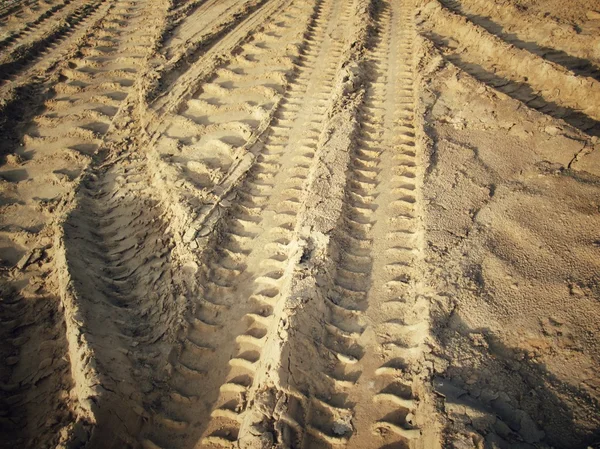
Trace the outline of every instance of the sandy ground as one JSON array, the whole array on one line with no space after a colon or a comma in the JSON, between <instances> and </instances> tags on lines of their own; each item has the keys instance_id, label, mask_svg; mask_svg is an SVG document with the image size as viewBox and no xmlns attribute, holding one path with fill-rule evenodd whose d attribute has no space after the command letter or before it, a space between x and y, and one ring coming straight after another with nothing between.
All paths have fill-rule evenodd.
<instances>
[{"instance_id":1,"label":"sandy ground","mask_svg":"<svg viewBox=\"0 0 600 449\"><path fill-rule=\"evenodd\" d=\"M600 0L502 0L6 0L0 6L0 346L0 448L476 449L600 449Z\"/></svg>"}]
</instances>

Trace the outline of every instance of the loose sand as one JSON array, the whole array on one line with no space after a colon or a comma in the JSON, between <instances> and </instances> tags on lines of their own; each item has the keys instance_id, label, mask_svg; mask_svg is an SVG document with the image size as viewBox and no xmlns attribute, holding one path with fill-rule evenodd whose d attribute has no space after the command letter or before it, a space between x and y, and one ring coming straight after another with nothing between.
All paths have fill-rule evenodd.
<instances>
[{"instance_id":1,"label":"loose sand","mask_svg":"<svg viewBox=\"0 0 600 449\"><path fill-rule=\"evenodd\" d=\"M502 449L600 449L600 1L504 0L11 0L0 4L0 355L0 448L107 448Z\"/></svg>"}]
</instances>

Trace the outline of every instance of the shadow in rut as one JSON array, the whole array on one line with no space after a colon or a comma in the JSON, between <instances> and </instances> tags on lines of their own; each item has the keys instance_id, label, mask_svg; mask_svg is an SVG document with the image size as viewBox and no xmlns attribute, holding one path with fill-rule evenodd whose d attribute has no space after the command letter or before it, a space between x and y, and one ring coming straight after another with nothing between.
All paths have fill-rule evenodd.
<instances>
[{"instance_id":1,"label":"shadow in rut","mask_svg":"<svg viewBox=\"0 0 600 449\"><path fill-rule=\"evenodd\" d=\"M547 100L527 83L512 81L487 70L480 65L464 61L459 54L443 54L446 59L484 84L509 96L540 112L562 120L591 136L600 136L600 122L577 110L563 106L551 101ZM434 33L427 33L426 37L430 39L437 47L451 48L447 39Z\"/></svg>"},{"instance_id":2,"label":"shadow in rut","mask_svg":"<svg viewBox=\"0 0 600 449\"><path fill-rule=\"evenodd\" d=\"M457 423L465 425L467 430L475 431L485 439L485 448L520 449L548 448L575 449L600 448L600 421L598 413L600 406L597 400L578 387L561 381L548 370L545 365L530 357L529 353L521 348L509 347L487 328L472 328L460 317L460 312L455 309L451 312L433 317L432 333L442 351L438 356L447 360L449 365L442 376L434 379L434 390L444 398L446 412L451 420L451 430L459 430ZM460 365L446 353L443 348L451 348L461 354ZM587 427L582 427L582 422L588 422Z\"/></svg>"},{"instance_id":3,"label":"shadow in rut","mask_svg":"<svg viewBox=\"0 0 600 449\"><path fill-rule=\"evenodd\" d=\"M47 97L39 83L33 83L16 88L13 98L0 108L0 163L4 163L4 157L14 151L22 140L25 128L36 114L40 112Z\"/></svg>"},{"instance_id":4,"label":"shadow in rut","mask_svg":"<svg viewBox=\"0 0 600 449\"><path fill-rule=\"evenodd\" d=\"M489 17L463 12L458 2L450 2L444 1L443 4L454 12L462 15L477 25L483 28L490 33L520 49L526 50L554 63L558 64L579 76L590 77L600 82L600 68L589 60L571 55L563 51L550 47L539 45L537 42L521 40L515 33L506 32L503 26L493 21Z\"/></svg>"}]
</instances>

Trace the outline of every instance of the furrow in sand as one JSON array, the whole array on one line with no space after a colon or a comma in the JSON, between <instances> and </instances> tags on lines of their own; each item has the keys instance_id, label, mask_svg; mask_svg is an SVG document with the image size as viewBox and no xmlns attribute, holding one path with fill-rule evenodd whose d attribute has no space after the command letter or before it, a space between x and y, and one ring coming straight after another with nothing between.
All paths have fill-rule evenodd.
<instances>
[{"instance_id":1,"label":"furrow in sand","mask_svg":"<svg viewBox=\"0 0 600 449\"><path fill-rule=\"evenodd\" d=\"M414 2L407 0L383 3L379 12L378 33L367 64L369 80L364 102L359 114L362 125L355 147L346 191L347 201L333 243L337 250L337 264L332 284L323 286L323 296L329 300L331 329L324 342L336 357L330 376L337 380L319 394L336 398L336 406L344 408L349 415L327 415L319 423L324 431L340 434L345 430L349 439L347 447L434 447L425 442L433 429L419 429L419 398L422 393L424 342L429 329L427 300L420 295L422 253L421 210L419 191L422 173L415 121L414 82ZM350 317L347 311L356 311Z\"/></svg>"},{"instance_id":2,"label":"furrow in sand","mask_svg":"<svg viewBox=\"0 0 600 449\"><path fill-rule=\"evenodd\" d=\"M594 52L595 45L590 42L590 36L576 31L572 26L556 23L550 19L543 21L525 13L509 3L499 5L479 0L442 0L444 5L455 12L465 15L471 21L516 47L527 50L564 67L581 76L591 77L600 81L600 67L598 57ZM600 40L596 37L596 45Z\"/></svg>"},{"instance_id":3,"label":"furrow in sand","mask_svg":"<svg viewBox=\"0 0 600 449\"><path fill-rule=\"evenodd\" d=\"M81 332L82 310L87 311L84 292L79 287L89 282L88 263L97 260L102 249L91 247L80 230L68 229L65 241L54 235L54 222L63 210L63 201L73 195L82 172L110 127L113 118L135 81L136 72L143 68L145 57L157 36L156 17L164 7L157 3L119 1L113 3L110 12L90 37L89 44L81 47L79 55L62 64L61 80L54 87L56 95L45 103L46 109L27 125L22 145L15 149L11 162L2 166L0 173L6 185L12 186L3 197L1 220L3 249L2 258L25 251L24 265L35 264L41 285L60 282L62 308L58 308L57 327L66 317L66 332L59 337L67 340L69 356L60 356L71 362L70 378L60 380L66 384L73 382L72 393L62 393L61 406L53 399L48 402L73 413L72 422L94 422L93 398L100 388L93 377L88 377L89 370L97 363L88 349L85 333ZM16 338L24 337L33 329L45 329L44 315L32 317L28 329L20 328ZM62 250L65 245L70 251L80 237L88 253L67 258ZM31 272L16 264L14 271L15 279L22 283L32 282ZM89 219L95 216L93 207L83 199L78 213ZM27 409L26 427L38 424L36 414ZM38 341L33 339L25 343L22 349L26 354L37 348ZM106 288L95 277L92 291L106 292ZM79 263L85 267L73 271L74 280L70 284L69 269ZM61 438L66 438L74 431L72 426ZM99 220L87 229L97 229ZM73 408L67 408L65 402L75 404ZM72 219L78 225L77 212ZM87 438L83 433L76 431L80 437ZM59 365L50 360L57 369Z\"/></svg>"},{"instance_id":4,"label":"furrow in sand","mask_svg":"<svg viewBox=\"0 0 600 449\"><path fill-rule=\"evenodd\" d=\"M20 76L34 65L37 71L42 71L42 67L47 67L50 61L56 61L61 53L67 51L74 43L73 37L76 36L94 22L95 13L102 12L101 7L106 0L94 0L83 4L76 3L70 8L67 16L58 23L52 23L50 27L42 29L37 33L33 33L14 47L9 49L0 60L0 79L4 84L10 81L18 81ZM38 60L41 64L37 67Z\"/></svg>"},{"instance_id":5,"label":"furrow in sand","mask_svg":"<svg viewBox=\"0 0 600 449\"><path fill-rule=\"evenodd\" d=\"M161 414L149 428L147 438L151 445L166 447L178 440L177 434L190 433L192 429L202 429L201 447L217 447L235 444L244 412L246 391L252 387L256 367L261 357L262 343L274 304L280 292L280 281L287 266L296 215L327 107L329 94L341 55L340 39L349 14L349 7L338 2L326 2L315 4L315 11L289 86L269 128L256 144L258 156L241 185L234 189L229 213L219 226L219 233L209 245L205 266L201 267L198 283L203 289L196 302L187 332L183 335L181 352L173 363L172 396L163 398ZM257 39L249 43L239 62L246 66L269 52L269 45ZM292 10L286 10L276 18L280 31L299 22L299 15ZM210 93L221 108L227 104L219 94L223 91L205 86L203 90ZM251 73L246 72L240 82L253 84ZM172 422L188 423L173 427ZM277 29L266 28L266 35ZM250 89L245 95L256 96ZM203 412L208 405L210 414Z\"/></svg>"},{"instance_id":6,"label":"furrow in sand","mask_svg":"<svg viewBox=\"0 0 600 449\"><path fill-rule=\"evenodd\" d=\"M0 169L0 176L15 185L5 201L13 206L2 215L1 225L23 229L23 216L27 217L27 229L42 230L48 218L48 207L54 208L58 200L72 190L75 181L98 147L121 103L127 96L135 81L138 70L143 67L146 55L153 42L154 15L149 15L142 4L123 0L113 4L113 8L90 38L89 44L81 48L79 54L62 67L60 81L54 85L54 97L44 102L45 110L34 118L25 127L21 145L13 150L19 163L6 165ZM49 187L49 178L53 180ZM40 190L45 194L40 197Z\"/></svg>"},{"instance_id":7,"label":"furrow in sand","mask_svg":"<svg viewBox=\"0 0 600 449\"><path fill-rule=\"evenodd\" d=\"M467 19L450 11L437 2L432 2L424 11L424 34L443 50L445 58L479 80L497 90L541 112L563 120L573 126L591 135L600 136L600 83L592 78L577 76L558 65L544 59L529 51L517 48L503 41Z\"/></svg>"}]
</instances>

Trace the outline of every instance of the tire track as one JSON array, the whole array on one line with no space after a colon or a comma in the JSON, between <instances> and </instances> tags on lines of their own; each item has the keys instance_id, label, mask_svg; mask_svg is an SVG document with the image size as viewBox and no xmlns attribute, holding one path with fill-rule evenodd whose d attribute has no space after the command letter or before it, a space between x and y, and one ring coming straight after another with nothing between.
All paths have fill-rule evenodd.
<instances>
[{"instance_id":1,"label":"tire track","mask_svg":"<svg viewBox=\"0 0 600 449\"><path fill-rule=\"evenodd\" d=\"M178 109L184 101L200 88L201 84L209 78L216 68L229 60L235 48L251 38L253 32L260 26L289 4L290 0L258 0L251 3L249 7L243 9L241 14L234 15L234 20L226 23L224 27L219 27L217 31L201 39L191 55L187 55L189 63L184 64L178 72L179 76L170 86L167 92L158 91L158 96L153 93L149 95L151 97L152 121L162 124L162 118L165 114L172 113ZM156 129L147 129L150 134L154 133ZM171 70L166 69L167 76ZM177 63L180 59L175 57Z\"/></svg>"},{"instance_id":2,"label":"tire track","mask_svg":"<svg viewBox=\"0 0 600 449\"><path fill-rule=\"evenodd\" d=\"M95 427L89 447L108 448L134 444L143 421L149 419L149 412L144 409L144 395L150 394L165 373L162 354L169 352L168 342L173 340L179 326L178 322L183 306L182 301L187 289L184 279L188 271L184 268L180 274L175 271L173 252L175 244L168 230L168 221L164 216L158 200L149 193L144 161L132 156L121 156L96 166L84 180L78 206L69 216L64 225L65 258L75 298L84 316L88 358L93 359L93 367L77 374L84 375L92 390L89 399L94 402ZM88 274L89 265L97 267L99 274L90 278Z\"/></svg>"},{"instance_id":3,"label":"tire track","mask_svg":"<svg viewBox=\"0 0 600 449\"><path fill-rule=\"evenodd\" d=\"M361 114L362 130L358 140L347 191L347 207L340 225L342 231L336 241L340 253L333 287L325 294L330 300L332 323L336 328L329 337L329 345L340 361L340 372L347 373L338 395L347 394L346 404L357 404L353 411L357 424L347 446L359 448L373 445L373 438L377 438L377 447L428 447L421 442L432 429L419 429L418 400L422 390L424 344L428 331L428 303L419 293L423 242L420 221L419 189L422 173L416 139L414 89L414 3L408 0L383 3L380 19L380 31L372 52L371 77ZM347 319L351 312L356 318Z\"/></svg>"},{"instance_id":4,"label":"tire track","mask_svg":"<svg viewBox=\"0 0 600 449\"><path fill-rule=\"evenodd\" d=\"M231 198L230 212L222 221L219 236L215 237L206 256L207 266L203 268L198 284L204 287L182 345L182 349L174 368L173 396L163 404L165 416L159 419L165 436L161 437L155 424L146 446L164 446L166 441L172 442L174 437L165 437L177 427L194 428L193 422L185 425L184 405L192 403L195 416L200 415L199 388L217 382L221 385L219 397L205 393L204 403L209 406L214 405L209 423L205 419L202 446L229 447L236 441L243 412L243 404L235 402L252 383L254 366L260 357L260 347L256 346L266 329L261 325L267 321L271 303L277 294L276 285L285 264L285 238L290 236L294 226L293 216L309 167L319 133L319 116L325 113L328 95L340 56L340 44L327 35L334 30L342 31L339 21L330 22L330 18L342 5L326 2L316 6L316 14L297 63L297 71L275 115L275 119L264 137L257 143L259 155L241 186L235 189L238 199ZM269 51L268 45L256 40L243 46L246 50L237 61L246 67L244 79L250 86L239 88L247 90L254 82L248 77L252 62ZM285 28L299 21L298 15L290 11L278 17L277 26ZM225 106L219 95L223 88L202 88L220 102L218 106ZM257 92L248 89L241 98L255 98ZM240 67L235 67L224 74L231 77ZM240 99L240 90L233 97ZM249 296L251 301L239 301ZM212 391L219 393L217 384ZM309 117L310 110L317 116ZM264 255L265 249L273 254Z\"/></svg>"},{"instance_id":5,"label":"tire track","mask_svg":"<svg viewBox=\"0 0 600 449\"><path fill-rule=\"evenodd\" d=\"M320 365L319 354L312 353L309 347L313 347L312 332L321 333L320 318L319 302L313 298L314 279L304 265L321 257L328 238L322 233L334 225L332 217L338 214L341 203L348 146L354 129L352 112L357 102L357 87L360 83L360 58L363 52L370 20L369 15L370 3L355 2L345 7L337 33L327 33L336 43L340 43L340 57L330 85L326 86L330 103L325 117L320 119L321 131L304 178L294 193L295 200L282 206L282 212L295 219L285 224L288 233L277 235L276 222L271 227L275 245L262 251L263 275L256 279L252 299L259 295L257 305L263 308L251 311L250 330L239 338L239 352L246 351L254 344L260 356L253 364L252 384L236 390L228 382L219 407L213 411L218 427L225 433L239 427L238 444L244 447L328 447L338 439L319 431L310 415L311 405L318 402L327 405L312 393L316 377L314 373ZM332 197L332 201L321 198L325 188ZM217 435L223 446L227 444L222 435ZM308 310L308 320L301 319ZM256 328L262 330L255 336ZM342 130L336 127L343 123Z\"/></svg>"},{"instance_id":6,"label":"tire track","mask_svg":"<svg viewBox=\"0 0 600 449\"><path fill-rule=\"evenodd\" d=\"M29 7L40 2L37 0L16 0L10 1L3 2L5 3L0 8L0 18L3 18L9 15L14 14L16 15L20 10L26 7Z\"/></svg>"},{"instance_id":7,"label":"tire track","mask_svg":"<svg viewBox=\"0 0 600 449\"><path fill-rule=\"evenodd\" d=\"M233 17L236 12L241 12L244 6L251 3L247 1L233 0L223 2L219 2L215 0L207 0L195 5L193 10L186 9L181 23L174 27L170 32L170 36L166 39L161 51L165 53L166 58L170 60L179 52L185 52L190 53L190 47L194 48L194 42L202 42L205 35L215 28L214 26L202 26L202 23L210 24L219 23L234 23Z\"/></svg>"},{"instance_id":8,"label":"tire track","mask_svg":"<svg viewBox=\"0 0 600 449\"><path fill-rule=\"evenodd\" d=\"M33 117L39 114L45 102L51 94L51 85L64 80L59 72L72 58L76 57L79 50L85 46L88 39L93 38L104 17L112 7L111 2L106 2L84 23L80 24L70 38L56 44L55 50L49 50L48 55L21 72L19 76L9 82L0 83L0 107L2 118L0 125L2 139L0 139L0 154L13 153L15 146L19 144L24 135L26 126L30 124Z\"/></svg>"},{"instance_id":9,"label":"tire track","mask_svg":"<svg viewBox=\"0 0 600 449\"><path fill-rule=\"evenodd\" d=\"M281 21L274 20L261 31L255 33L249 41L235 50L237 54L231 61L217 68L198 92L181 104L179 115L169 114L163 117L162 124L150 144L151 171L155 173L154 179L159 190L171 193L170 206L178 209L177 215L187 217L182 225L184 241L196 248L204 245L202 236L208 235L223 211L221 200L229 195L256 159L256 142L266 129L294 70L294 61L298 58L303 38L304 28L293 26L293 19L290 13ZM293 6L305 24L310 6L300 8Z\"/></svg>"},{"instance_id":10,"label":"tire track","mask_svg":"<svg viewBox=\"0 0 600 449\"><path fill-rule=\"evenodd\" d=\"M72 195L83 169L87 166L111 126L113 118L135 82L137 73L144 68L145 60L160 32L162 23L156 23L156 17L161 11L160 4L131 1L118 1L111 4L110 12L89 37L88 44L81 47L78 54L63 64L59 82L54 86L55 96L45 103L46 110L29 122L22 146L16 149L13 159L18 162L18 169L14 170L14 164L5 165L0 170L3 179L14 186L4 198L1 224L10 247L21 248L25 230L29 233L28 245L55 237L53 224L63 209L63 201ZM83 263L85 270L89 269L88 261L98 258L99 249L93 247L86 253L66 260L58 232L52 252L52 267L46 267L41 273L51 282L61 281L63 313L66 318L66 338L70 357L73 388L69 403L75 403L73 423L80 421L94 422L96 404L93 399L102 386L94 385L95 376L85 378L96 362L87 350L87 333L81 331L81 310L87 310L72 297L79 292L76 282L89 283L87 274L75 274L75 286L69 284L69 274L65 271L73 264ZM67 246L72 245L78 237L76 232L67 233ZM32 329L42 329L45 323L37 318L31 322ZM36 415L29 410L26 415L33 420ZM86 434L75 431L76 436L87 438ZM114 432L114 438L121 438L120 432ZM90 213L93 218L94 210L86 209Z\"/></svg>"},{"instance_id":11,"label":"tire track","mask_svg":"<svg viewBox=\"0 0 600 449\"><path fill-rule=\"evenodd\" d=\"M196 12L200 8L206 9L207 0L186 0L182 1L173 1L170 12L170 31L174 31L181 26L185 26L185 22L189 22L188 17L192 16L197 16ZM164 41L165 42L171 37L167 34Z\"/></svg>"},{"instance_id":12,"label":"tire track","mask_svg":"<svg viewBox=\"0 0 600 449\"><path fill-rule=\"evenodd\" d=\"M368 81L363 105L359 113L360 131L351 157L346 188L346 201L331 244L334 267L330 279L321 281L320 289L323 300L322 324L325 332L320 342L320 373L303 371L301 360L296 361L296 369L310 379L310 385L298 388L308 393L291 395L296 405L290 407L302 410L293 420L307 430L304 447L316 448L351 447L414 447L422 436L416 416L423 343L428 327L426 302L417 294L418 264L421 248L417 194L420 172L415 138L413 86L413 5L409 2L381 3L378 18L378 32L367 63ZM300 342L295 342L299 352Z\"/></svg>"},{"instance_id":13,"label":"tire track","mask_svg":"<svg viewBox=\"0 0 600 449\"><path fill-rule=\"evenodd\" d=\"M480 81L529 106L553 117L562 119L571 125L595 137L600 134L600 111L598 107L600 96L600 83L590 78L579 77L554 64L547 61L528 51L517 49L464 18L453 13L434 2L424 13L428 16L425 26L427 30L424 34L444 51L445 58ZM455 40L453 45L448 39ZM463 44L471 41L470 45Z\"/></svg>"},{"instance_id":14,"label":"tire track","mask_svg":"<svg viewBox=\"0 0 600 449\"><path fill-rule=\"evenodd\" d=\"M44 103L45 111L33 119L25 128L22 144L15 152L21 162L19 168L29 183L21 183L22 179L10 175L15 171L8 167L1 167L0 172L8 181L15 182L15 195L27 201L13 212L39 218L39 226L43 226L45 218L32 196L35 182L47 182L48 175L57 176L52 190L46 189L48 199L59 197L67 193L72 187L71 182L78 176L98 147L121 103L127 96L135 81L138 70L142 68L145 56L152 43L152 16L142 17L143 9L132 2L123 0L115 3L108 16L103 19L102 26L89 38L92 43L82 47L79 55L71 59L60 72L60 81L54 85L55 96ZM150 31L133 33L137 26L147 26ZM10 214L2 220L4 224L15 218L17 224L19 219Z\"/></svg>"},{"instance_id":15,"label":"tire track","mask_svg":"<svg viewBox=\"0 0 600 449\"><path fill-rule=\"evenodd\" d=\"M167 94L173 83L177 83L180 76L198 64L199 59L205 59L213 45L220 46L220 41L226 38L229 33L235 34L234 30L238 26L243 27L244 22L254 12L262 8L265 4L265 0L230 0L225 2L208 1L197 5L197 9L188 17L184 16L179 25L173 27L161 50L167 61L160 71L160 78L152 91L148 95L151 102L162 96ZM261 13L257 13L258 17L263 19L267 18ZM224 48L221 57L228 52ZM233 43L232 48L238 43Z\"/></svg>"},{"instance_id":16,"label":"tire track","mask_svg":"<svg viewBox=\"0 0 600 449\"><path fill-rule=\"evenodd\" d=\"M549 23L538 23L533 26L528 20L532 20L529 16L525 17L510 4L503 5L503 11L498 11L494 5L484 4L476 0L443 0L442 3L448 8L457 13L465 16L474 23L486 29L486 30L518 48L529 51L543 58L560 65L580 76L591 77L600 82L600 67L597 62L591 61L590 48L588 36L579 36L571 29ZM568 33L568 37L561 38L557 37ZM547 31L550 25L551 30Z\"/></svg>"},{"instance_id":17,"label":"tire track","mask_svg":"<svg viewBox=\"0 0 600 449\"><path fill-rule=\"evenodd\" d=\"M42 66L46 66L50 60L55 60L72 45L73 39L68 39L79 31L83 31L92 23L95 15L105 0L95 0L80 6L75 3L70 14L57 25L53 26L48 30L43 30L39 33L33 33L30 39L11 49L9 54L0 60L0 81L5 83L28 69L38 61L42 59ZM50 52L57 56L49 56Z\"/></svg>"},{"instance_id":18,"label":"tire track","mask_svg":"<svg viewBox=\"0 0 600 449\"><path fill-rule=\"evenodd\" d=\"M305 31L297 23L306 23L314 12L312 5L292 4L272 23L266 25L262 31L255 33L252 40L240 47L238 56L215 73L200 91L182 105L180 116L167 116L157 144L157 157L151 165L156 177L162 177L167 190L174 190L179 198L175 203L187 203L202 216L207 208L222 214L222 207L233 199L220 200L238 183L239 173L244 173L247 168L231 167L235 161L256 142L256 136L268 123L277 102L287 83L286 74L290 73ZM235 267L243 256L236 247L239 229L223 230L223 237L212 236L206 254L201 257L207 261L199 274L198 284L201 288L192 298L194 316L190 323L191 328L182 337L179 357L172 361L174 375L164 393L155 403L144 441L145 447L186 447L186 442L196 441L206 424L208 408L218 392L218 385L214 385L211 392L205 392L203 388L220 379L210 378L208 374L218 377L227 365L226 355L233 338L226 334L232 331L213 324L215 319L221 324L221 314L231 316L228 307L220 305L233 289L229 284L227 273ZM185 239L196 247L208 234L203 232L195 241L197 228L188 224L184 228L189 236ZM228 224L221 226L243 228L243 217L237 217L241 209L232 217L224 217ZM212 349L218 345L223 348L223 353L216 353ZM292 53L287 47L296 48Z\"/></svg>"},{"instance_id":19,"label":"tire track","mask_svg":"<svg viewBox=\"0 0 600 449\"><path fill-rule=\"evenodd\" d=\"M57 446L60 437L60 432L70 426L78 426L84 432L80 423L75 424L76 420L71 411L64 404L72 385L67 358L67 345L64 333L64 318L60 311L58 298L48 295L42 286L43 280L37 275L35 265L26 270L31 279L30 286L22 295L15 292L17 285L4 284L0 287L2 291L2 300L0 304L1 344L0 349L5 365L11 369L4 369L0 381L0 430L3 435L0 447L9 449L17 447L28 448ZM35 264L40 262L37 256L29 258Z\"/></svg>"},{"instance_id":20,"label":"tire track","mask_svg":"<svg viewBox=\"0 0 600 449\"><path fill-rule=\"evenodd\" d=\"M260 231L250 241L246 240L242 249L249 252L245 264L250 269L254 267L253 275L242 285L238 284L238 290L250 301L241 320L247 325L236 338L236 349L229 363L230 369L211 414L212 419L203 439L205 446L228 447L240 437L246 439L249 435L240 436L240 430L246 418L245 408L252 403L251 396L260 377L257 373L262 352L268 350L269 345L265 340L270 327L276 323L274 311L285 288L285 274L290 268L297 250L293 243L297 217L322 128L325 114L330 102L335 75L339 68L344 44L343 34L349 21L351 4L342 5L338 2L324 2L321 14L312 25L298 64L299 71L275 114L275 120L269 130L259 157L242 191L248 193L241 196L239 222ZM283 444L294 445L299 436L292 436L289 429L279 429L284 439Z\"/></svg>"},{"instance_id":21,"label":"tire track","mask_svg":"<svg viewBox=\"0 0 600 449\"><path fill-rule=\"evenodd\" d=\"M72 0L65 0L55 5L47 4L47 9L42 11L36 11L34 17L30 18L24 18L23 22L19 21L16 25L16 28L12 30L5 30L3 34L7 37L0 39L0 50L7 51L15 47L22 41L28 37L40 33L40 28L50 19L56 19L56 15L62 10L70 4Z\"/></svg>"}]
</instances>

